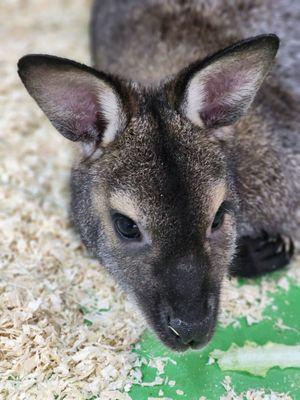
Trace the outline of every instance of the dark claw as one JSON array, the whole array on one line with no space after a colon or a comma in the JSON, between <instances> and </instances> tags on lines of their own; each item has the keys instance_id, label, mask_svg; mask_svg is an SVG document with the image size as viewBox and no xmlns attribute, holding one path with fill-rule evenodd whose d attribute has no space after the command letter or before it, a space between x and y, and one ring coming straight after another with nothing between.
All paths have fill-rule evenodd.
<instances>
[{"instance_id":1,"label":"dark claw","mask_svg":"<svg viewBox=\"0 0 300 400\"><path fill-rule=\"evenodd\" d=\"M293 243L292 239L289 238L289 248L288 253L290 260L293 256L295 251L294 241Z\"/></svg>"},{"instance_id":2,"label":"dark claw","mask_svg":"<svg viewBox=\"0 0 300 400\"><path fill-rule=\"evenodd\" d=\"M251 277L256 277L282 268L289 263L294 253L294 246L293 241L289 238L287 244L281 235L273 236L269 236L266 232L262 232L261 236L256 238L246 237L240 238L238 242L237 253L230 271L232 276Z\"/></svg>"},{"instance_id":3,"label":"dark claw","mask_svg":"<svg viewBox=\"0 0 300 400\"><path fill-rule=\"evenodd\" d=\"M284 241L279 237L278 237L272 241L271 240L265 241L263 245L262 245L254 252L259 253L260 253L259 256L261 259L266 259L270 256L272 256L277 252L280 247L284 246Z\"/></svg>"}]
</instances>

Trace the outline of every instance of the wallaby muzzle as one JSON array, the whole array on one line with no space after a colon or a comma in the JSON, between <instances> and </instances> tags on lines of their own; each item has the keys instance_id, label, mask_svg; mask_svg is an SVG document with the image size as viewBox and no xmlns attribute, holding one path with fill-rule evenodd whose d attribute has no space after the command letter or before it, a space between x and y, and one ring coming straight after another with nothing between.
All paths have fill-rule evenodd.
<instances>
[{"instance_id":1,"label":"wallaby muzzle","mask_svg":"<svg viewBox=\"0 0 300 400\"><path fill-rule=\"evenodd\" d=\"M139 302L145 312L152 327L162 341L168 346L174 350L183 351L189 348L199 348L204 346L208 343L212 336L215 328L217 318L220 292L219 288L220 284L211 278L208 272L210 269L208 266L204 267L201 262L197 262L196 257L186 257L180 260L176 265L172 263L168 266L161 267L160 279L161 283L160 290L144 290L139 293Z\"/></svg>"}]
</instances>

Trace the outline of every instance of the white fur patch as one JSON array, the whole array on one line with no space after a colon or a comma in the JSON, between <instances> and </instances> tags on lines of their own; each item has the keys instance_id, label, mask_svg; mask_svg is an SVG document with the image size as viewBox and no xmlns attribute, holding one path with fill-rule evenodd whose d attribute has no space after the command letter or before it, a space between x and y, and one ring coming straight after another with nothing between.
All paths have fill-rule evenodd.
<instances>
[{"instance_id":1,"label":"white fur patch","mask_svg":"<svg viewBox=\"0 0 300 400\"><path fill-rule=\"evenodd\" d=\"M136 222L143 220L141 213L137 204L132 198L132 194L125 192L127 191L121 190L123 191L119 191L112 193L110 200L110 204L111 208L119 212L120 213L125 215L130 218Z\"/></svg>"},{"instance_id":2,"label":"white fur patch","mask_svg":"<svg viewBox=\"0 0 300 400\"><path fill-rule=\"evenodd\" d=\"M98 100L99 104L103 111L104 116L107 121L108 125L103 134L102 141L102 145L105 146L112 142L115 139L116 135L123 125L124 119L121 108L120 102L117 96L111 88L107 85L101 81L98 81L97 85L99 89L98 92Z\"/></svg>"},{"instance_id":3,"label":"white fur patch","mask_svg":"<svg viewBox=\"0 0 300 400\"><path fill-rule=\"evenodd\" d=\"M204 91L204 85L197 74L191 81L189 85L186 93L186 97L184 106L184 110L187 118L196 125L203 127L204 125L200 117L200 110L202 109L205 96Z\"/></svg>"}]
</instances>

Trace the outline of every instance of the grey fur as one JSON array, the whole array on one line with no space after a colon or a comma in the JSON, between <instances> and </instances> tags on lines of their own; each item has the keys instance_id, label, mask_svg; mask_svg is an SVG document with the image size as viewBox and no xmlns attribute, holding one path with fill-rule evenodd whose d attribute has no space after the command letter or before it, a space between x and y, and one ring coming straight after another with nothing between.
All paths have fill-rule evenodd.
<instances>
[{"instance_id":1,"label":"grey fur","mask_svg":"<svg viewBox=\"0 0 300 400\"><path fill-rule=\"evenodd\" d=\"M111 0L98 0L93 7L91 29L92 55L96 69L120 75L122 79L61 59L42 56L27 56L19 62L19 73L27 89L47 114L48 106L38 93L47 91L47 78L36 84L35 75L48 65L52 75L57 65L62 70L70 69L80 84L82 75L97 77L118 94L126 127L107 146L100 143L107 123L102 112L97 138L90 134L72 136L57 116L57 101L50 115L54 126L70 139L83 142L84 154L74 165L71 179L72 201L72 218L85 244L115 278L135 299L161 340L174 349L181 350L206 344L213 334L218 311L219 295L224 277L228 272L240 239L248 236L257 237L264 231L273 236L280 235L289 237L296 241L300 239L299 219L300 187L299 95L298 44L293 40L299 32L297 21L298 3L290 1L287 10L285 1L251 1ZM266 81L249 112L232 126L198 126L183 115L184 91L194 75L228 53L220 53L203 63L197 62L186 69L181 69L247 36L269 31L278 32L283 39L283 46L272 74ZM143 236L142 242L131 243L120 240L113 228L111 199L117 193L125 211L130 207L136 212ZM212 235L210 229L216 206L225 199L231 206L220 233ZM269 65L276 51L274 37L258 39L259 57ZM193 339L183 343L168 329L170 321L181 321L187 335ZM247 108L243 103L221 122L226 125L236 120ZM248 53L248 42L237 46Z\"/></svg>"},{"instance_id":2,"label":"grey fur","mask_svg":"<svg viewBox=\"0 0 300 400\"><path fill-rule=\"evenodd\" d=\"M128 1L116 0L100 0L94 2L91 27L91 41L92 59L96 67L148 84L164 79L195 60L203 58L245 37L266 32L275 32L281 39L280 51L276 60L276 64L255 103L256 107L235 127L237 132L234 153L238 154L241 162L237 162L237 181L240 182L239 189L247 217L243 218L240 228L240 234L254 233L266 227L261 214L268 218L267 223L272 225L274 230L290 235L292 229L294 237L300 240L299 218L290 218L300 200L300 141L299 137L300 115L300 24L300 3L296 0L254 0L190 0L186 1L178 0L132 0ZM275 199L270 195L277 192L261 183L272 183L265 171L271 172L276 169L276 179L283 181ZM243 190L255 184L254 190ZM260 162L253 162L254 153ZM257 213L258 203L262 214ZM264 125L262 129L260 118ZM250 224L246 221L256 221ZM282 199L282 193L286 194Z\"/></svg>"}]
</instances>

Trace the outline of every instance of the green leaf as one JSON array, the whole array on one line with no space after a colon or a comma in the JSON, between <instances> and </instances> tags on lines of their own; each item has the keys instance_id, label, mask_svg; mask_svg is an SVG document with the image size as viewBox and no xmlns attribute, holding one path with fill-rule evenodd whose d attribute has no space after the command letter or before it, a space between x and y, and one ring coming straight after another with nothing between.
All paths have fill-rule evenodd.
<instances>
[{"instance_id":1,"label":"green leaf","mask_svg":"<svg viewBox=\"0 0 300 400\"><path fill-rule=\"evenodd\" d=\"M245 346L239 348L237 345L233 344L227 351L215 350L209 355L217 360L218 364L222 371L228 370L237 371L244 371L254 375L265 377L269 369L274 367L278 367L282 369L287 368L300 368L300 345L291 346L291 345L278 344L270 342L263 346L259 346L255 343L247 342Z\"/></svg>"},{"instance_id":2,"label":"green leaf","mask_svg":"<svg viewBox=\"0 0 300 400\"><path fill-rule=\"evenodd\" d=\"M83 306L80 306L79 309L84 315L88 314L92 311L87 308L88 307Z\"/></svg>"},{"instance_id":3,"label":"green leaf","mask_svg":"<svg viewBox=\"0 0 300 400\"><path fill-rule=\"evenodd\" d=\"M86 326L90 326L93 325L93 322L87 319L84 319L83 321Z\"/></svg>"}]
</instances>

